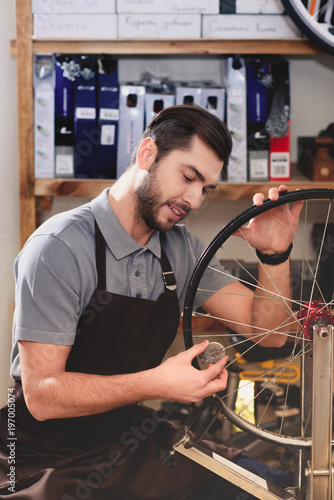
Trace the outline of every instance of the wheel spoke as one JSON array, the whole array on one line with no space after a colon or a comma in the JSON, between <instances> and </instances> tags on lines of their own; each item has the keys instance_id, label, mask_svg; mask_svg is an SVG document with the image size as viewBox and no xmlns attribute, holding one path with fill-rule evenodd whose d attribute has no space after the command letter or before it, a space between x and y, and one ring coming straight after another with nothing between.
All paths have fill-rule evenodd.
<instances>
[{"instance_id":1,"label":"wheel spoke","mask_svg":"<svg viewBox=\"0 0 334 500\"><path fill-rule=\"evenodd\" d=\"M233 220L214 239L203 254L196 268L187 293L184 311L184 333L187 347L206 338L213 341L222 343L229 358L226 369L238 373L246 388L254 387L257 392L248 398L238 410L237 420L231 418L234 424L242 426L243 416L250 405L255 405L257 416L256 428L261 432L275 404L279 410L277 427L273 435L273 442L277 442L277 437L291 444L291 436L285 436L285 429L291 428L289 415L299 413L299 429L293 446L297 446L298 440L310 439L310 425L312 421L312 405L300 405L296 395L299 390L303 401L312 387L308 381L305 386L304 377L308 370L312 378L312 372L308 368L304 369L305 359L313 361L313 345L312 338L304 338L313 319L314 309L316 303L316 315L327 318L333 305L334 293L325 294L322 289L323 273L320 272L327 257L327 251L329 228L333 221L332 201L334 194L333 190L308 190L310 191L290 193L285 199L279 200L274 206L281 206L293 231L294 243L291 259L294 280L292 297L281 294L276 282L270 278L255 252L243 235L242 227L248 224L250 220L265 211L260 207L253 207L239 216L238 224ZM213 294L220 294L224 297L233 296L233 303L238 304L238 298L249 296L252 292L255 301L264 299L266 304L275 304L275 311L284 310L284 317L272 330L243 321L241 315L239 321L232 320L227 311L227 317L219 317L194 308L195 296L208 297ZM220 321L227 329L222 331L192 332L192 318L197 316ZM205 283L201 281L205 272L207 276L217 272L217 278L211 282L220 283L220 276L233 276L233 281L245 286L245 291L238 292L232 287L210 287L210 282L206 276ZM288 204L301 199L304 203L298 230L294 231L289 218ZM261 348L261 342L271 334L284 335L288 342L282 351L270 348ZM322 223L322 233L315 242L311 236L315 214ZM237 393L238 387L217 397L223 402L229 400L232 395ZM213 267L211 261L215 254L226 268ZM266 280L266 287L258 282L258 268L264 270L261 275ZM261 361L268 351L268 357L276 355L270 363ZM264 439L270 439L270 431L264 430ZM233 236L237 231L242 236L237 238ZM303 379L298 383L299 373ZM316 259L312 254L317 249ZM258 412L260 398L261 412Z\"/></svg>"}]
</instances>

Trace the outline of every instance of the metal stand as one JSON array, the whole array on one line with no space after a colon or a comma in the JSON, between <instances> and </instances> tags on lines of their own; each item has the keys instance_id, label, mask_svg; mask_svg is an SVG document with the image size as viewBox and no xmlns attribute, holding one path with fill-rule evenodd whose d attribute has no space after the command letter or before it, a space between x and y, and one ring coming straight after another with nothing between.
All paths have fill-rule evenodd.
<instances>
[{"instance_id":1,"label":"metal stand","mask_svg":"<svg viewBox=\"0 0 334 500\"><path fill-rule=\"evenodd\" d=\"M174 450L182 454L218 475L243 489L253 495L262 500L295 500L294 496L275 485L274 485L254 474L198 444L189 448L190 438L189 429L184 428L184 433L182 437L178 436L178 440L173 446Z\"/></svg>"},{"instance_id":2,"label":"metal stand","mask_svg":"<svg viewBox=\"0 0 334 500\"><path fill-rule=\"evenodd\" d=\"M312 397L313 401L312 428L312 449L311 458L305 471L306 481L307 500L332 500L333 496L332 484L333 480L332 455L332 424L333 402L333 385L332 381L333 373L333 326L329 325L315 324L313 328L313 393Z\"/></svg>"}]
</instances>

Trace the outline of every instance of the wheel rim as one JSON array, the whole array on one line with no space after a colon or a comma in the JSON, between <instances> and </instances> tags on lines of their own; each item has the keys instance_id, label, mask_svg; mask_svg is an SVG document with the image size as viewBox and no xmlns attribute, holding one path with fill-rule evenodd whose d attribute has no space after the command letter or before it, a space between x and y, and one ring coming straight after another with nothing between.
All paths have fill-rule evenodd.
<instances>
[{"instance_id":1,"label":"wheel rim","mask_svg":"<svg viewBox=\"0 0 334 500\"><path fill-rule=\"evenodd\" d=\"M235 238L232 234L259 214L277 207L304 199L304 206L294 243L294 248L291 258L292 264L300 263L300 256L303 256L300 280L298 287L294 292L293 300L288 304L291 309L291 353L287 359L277 361L277 365L262 373L262 378L272 379L261 391L270 391L273 395L265 410L271 410L270 405L275 397L275 391L283 385L286 389L283 412L280 419L281 423L278 431L270 432L263 427L266 417L262 417L254 425L242 416L243 411L233 412L225 403L227 395L217 395L221 405L221 410L234 425L247 432L252 433L265 440L304 449L311 448L312 438L309 428L311 419L309 415L312 410L312 404L302 402L296 409L299 413L298 429L293 436L284 430L289 419L284 413L288 407L289 393L295 382L295 370L300 369L301 379L297 389L305 396L305 373L309 368L304 368L305 359L313 358L309 354L312 347L312 340L304 336L302 318L298 312L310 308L310 304L319 298L323 306L319 306L320 313L326 309L327 313L332 305L332 292L329 300L325 298L319 283L319 271L324 260L328 259L333 251L326 241L328 230L334 220L334 214L331 209L334 196L334 190L320 189L313 189L285 193L275 202L266 200L261 207L252 207L241 214L224 227L206 248L198 262L189 284L184 306L183 327L185 346L188 348L208 337L213 341L221 341L230 357L229 368L239 363L235 353L232 358L230 353L240 346L232 345L227 340L231 334L230 331L221 335L220 339L205 332L198 334L192 332L195 297L200 290L200 281L212 258L219 249L221 259L230 261L234 251L230 241ZM321 219L324 229L319 246L319 253L316 258L308 255L305 246L309 240L315 216ZM259 383L259 376L254 374L249 386L256 387ZM254 251L244 242L242 251L251 252L254 259ZM237 256L233 261L245 272ZM201 369L201 363L195 358L194 367ZM306 286L304 275L312 276ZM205 315L196 311L196 315ZM256 397L252 404L257 404ZM238 280L245 281L244 277ZM229 325L231 330L233 325Z\"/></svg>"},{"instance_id":2,"label":"wheel rim","mask_svg":"<svg viewBox=\"0 0 334 500\"><path fill-rule=\"evenodd\" d=\"M321 10L318 12L309 11L305 6L301 0L281 0L282 3L287 13L295 23L300 30L312 41L320 47L331 54L334 54L334 43L333 20L333 2L329 1L322 5ZM327 20L327 23L322 22Z\"/></svg>"}]
</instances>

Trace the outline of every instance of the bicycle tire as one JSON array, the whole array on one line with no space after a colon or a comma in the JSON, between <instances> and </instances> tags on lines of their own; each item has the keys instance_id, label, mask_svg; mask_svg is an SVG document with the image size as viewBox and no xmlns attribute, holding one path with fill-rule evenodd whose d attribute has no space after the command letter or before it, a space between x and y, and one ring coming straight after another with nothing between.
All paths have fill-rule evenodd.
<instances>
[{"instance_id":1,"label":"bicycle tire","mask_svg":"<svg viewBox=\"0 0 334 500\"><path fill-rule=\"evenodd\" d=\"M315 16L312 16L301 0L281 0L281 1L286 12L292 20L302 32L307 37L318 46L330 54L334 55L334 31L327 30L319 23ZM328 6L333 10L333 4ZM332 20L334 16L333 12L331 12ZM331 30L334 28L331 23Z\"/></svg>"},{"instance_id":2,"label":"bicycle tire","mask_svg":"<svg viewBox=\"0 0 334 500\"><path fill-rule=\"evenodd\" d=\"M254 206L248 209L235 218L222 229L205 249L196 266L188 286L184 305L183 316L183 327L184 341L186 350L194 345L194 339L192 331L193 312L195 297L202 277L211 260L224 243L241 227L255 217L273 208L302 200L308 202L315 200L326 201L331 204L334 198L334 190L328 189L312 189L308 190L301 190L289 193L282 193L277 201L265 200L261 207ZM254 434L261 439L272 442L290 446L300 449L306 449L310 447L312 443L312 439L304 436L297 437L281 435L264 430L256 425L250 423L238 415L225 405L224 401L221 399L222 413L235 425L246 432ZM196 358L193 364L197 369L201 369Z\"/></svg>"}]
</instances>

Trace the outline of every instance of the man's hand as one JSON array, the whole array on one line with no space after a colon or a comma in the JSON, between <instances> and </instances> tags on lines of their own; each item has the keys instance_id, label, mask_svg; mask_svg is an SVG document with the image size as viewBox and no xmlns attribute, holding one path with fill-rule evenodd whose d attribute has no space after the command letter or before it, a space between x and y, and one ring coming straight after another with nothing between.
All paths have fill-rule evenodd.
<instances>
[{"instance_id":1,"label":"man's hand","mask_svg":"<svg viewBox=\"0 0 334 500\"><path fill-rule=\"evenodd\" d=\"M298 224L300 214L303 204L302 200L294 203L291 209L288 204L271 209L264 213L250 220L248 226L242 228L237 231L235 235L246 239L252 247L257 249L263 253L271 254L285 252L293 240ZM281 192L287 192L288 188L284 185L269 190L269 197L273 202L278 199ZM256 193L253 198L253 204L260 207L263 203L265 197L262 193Z\"/></svg>"},{"instance_id":2,"label":"man's hand","mask_svg":"<svg viewBox=\"0 0 334 500\"><path fill-rule=\"evenodd\" d=\"M193 359L204 352L210 343L206 340L175 356L167 359L164 363L154 369L157 380L161 382L161 387L164 387L163 393L163 398L187 402L196 402L202 399L225 389L227 384L228 374L225 366L228 360L226 355L216 363L211 365L206 370L198 370L192 366Z\"/></svg>"}]
</instances>

